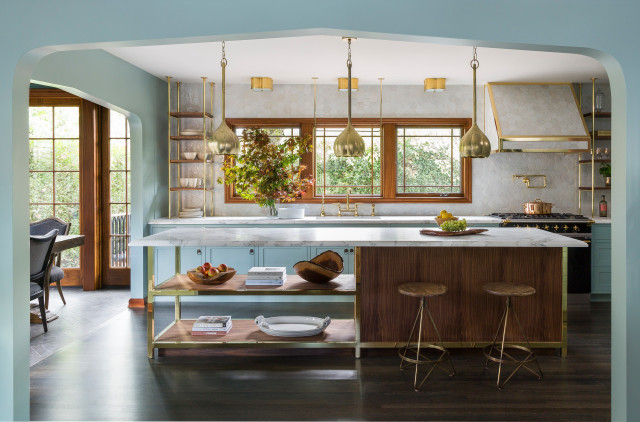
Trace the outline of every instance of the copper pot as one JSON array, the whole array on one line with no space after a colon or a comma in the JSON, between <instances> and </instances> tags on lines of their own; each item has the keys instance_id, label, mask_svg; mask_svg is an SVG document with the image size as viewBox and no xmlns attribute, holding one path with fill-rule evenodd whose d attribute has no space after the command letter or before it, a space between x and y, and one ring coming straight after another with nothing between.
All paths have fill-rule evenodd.
<instances>
[{"instance_id":1,"label":"copper pot","mask_svg":"<svg viewBox=\"0 0 640 422\"><path fill-rule=\"evenodd\" d=\"M551 214L553 204L541 201L540 199L535 199L537 200L531 202L527 202L523 204L524 212L526 214L543 215L541 214Z\"/></svg>"}]
</instances>

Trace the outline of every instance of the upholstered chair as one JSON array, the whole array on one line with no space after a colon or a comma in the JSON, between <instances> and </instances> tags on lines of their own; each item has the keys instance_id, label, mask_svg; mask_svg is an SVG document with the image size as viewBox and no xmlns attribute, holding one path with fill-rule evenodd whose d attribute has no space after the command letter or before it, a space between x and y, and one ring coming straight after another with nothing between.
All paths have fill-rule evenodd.
<instances>
[{"instance_id":1,"label":"upholstered chair","mask_svg":"<svg viewBox=\"0 0 640 422\"><path fill-rule=\"evenodd\" d=\"M71 223L67 223L55 217L50 217L30 224L30 235L43 235L54 229L58 230L58 235L68 235L70 229ZM48 309L49 299L49 285L56 284L60 296L64 304L67 305L61 288L61 282L64 276L64 272L60 267L60 254L58 253L51 256L53 264L43 287L45 294L45 308Z\"/></svg>"},{"instance_id":2,"label":"upholstered chair","mask_svg":"<svg viewBox=\"0 0 640 422\"><path fill-rule=\"evenodd\" d=\"M54 229L42 236L30 236L30 300L38 299L43 327L45 332L48 332L44 299L44 287L51 262L51 253L56 237L58 233L57 229Z\"/></svg>"}]
</instances>

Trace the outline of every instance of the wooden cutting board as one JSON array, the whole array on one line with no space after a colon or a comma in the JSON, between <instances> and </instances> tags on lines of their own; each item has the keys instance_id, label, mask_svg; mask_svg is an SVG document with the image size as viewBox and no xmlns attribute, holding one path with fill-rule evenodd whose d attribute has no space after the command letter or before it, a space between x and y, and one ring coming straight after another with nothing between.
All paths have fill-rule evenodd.
<instances>
[{"instance_id":1,"label":"wooden cutting board","mask_svg":"<svg viewBox=\"0 0 640 422\"><path fill-rule=\"evenodd\" d=\"M423 229L419 233L424 235L441 236L458 236L476 234L484 232L489 229L468 229L464 231L459 231L451 232L439 230Z\"/></svg>"}]
</instances>

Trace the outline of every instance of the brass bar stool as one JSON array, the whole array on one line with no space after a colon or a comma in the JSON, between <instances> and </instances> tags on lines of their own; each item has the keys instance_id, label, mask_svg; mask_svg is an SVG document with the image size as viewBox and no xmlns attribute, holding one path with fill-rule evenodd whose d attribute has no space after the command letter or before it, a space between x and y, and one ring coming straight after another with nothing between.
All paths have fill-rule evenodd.
<instances>
[{"instance_id":1,"label":"brass bar stool","mask_svg":"<svg viewBox=\"0 0 640 422\"><path fill-rule=\"evenodd\" d=\"M485 363L485 369L493 364L498 363L498 370L497 385L500 390L512 377L520 368L524 368L533 374L540 380L544 377L539 364L517 315L512 305L511 297L521 297L530 296L536 293L535 288L527 285L511 283L498 282L494 283L489 283L483 286L483 290L490 294L498 296L506 297L506 305L495 335L492 344L483 349L484 354L487 359ZM506 331L510 312L514 316L521 333L525 340L527 347L514 344L505 344ZM516 364L515 368L502 384L500 381L502 366L504 364ZM525 358L520 358L513 355L504 349L513 349L525 352ZM533 362L537 365L538 373L526 365ZM500 343L495 343L502 328L502 339ZM499 357L493 355L494 351L498 354L499 351Z\"/></svg>"},{"instance_id":2,"label":"brass bar stool","mask_svg":"<svg viewBox=\"0 0 640 422\"><path fill-rule=\"evenodd\" d=\"M455 370L449 352L445 347L433 318L427 305L426 298L430 297L443 295L447 291L447 287L442 284L419 282L414 283L403 283L398 286L398 291L404 295L420 298L420 305L412 328L406 346L398 351L401 360L399 369L403 370L411 365L415 365L414 384L415 391L419 391L427 379L437 366L451 377L455 376ZM439 344L428 343L423 345L421 343L423 318L425 308L437 336ZM432 367L418 384L418 369L420 365L431 365ZM438 357L433 359L421 353L421 349L432 349L436 350L440 353ZM411 344L417 324L419 325L418 332L417 345L414 349ZM450 371L438 365L448 360L452 370ZM407 356L408 352L415 353L415 358Z\"/></svg>"}]
</instances>

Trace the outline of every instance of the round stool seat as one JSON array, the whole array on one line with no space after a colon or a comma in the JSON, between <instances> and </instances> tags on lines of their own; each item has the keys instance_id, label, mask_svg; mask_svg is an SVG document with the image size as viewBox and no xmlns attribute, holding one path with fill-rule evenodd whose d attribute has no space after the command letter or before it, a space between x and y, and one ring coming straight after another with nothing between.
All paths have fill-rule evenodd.
<instances>
[{"instance_id":1,"label":"round stool seat","mask_svg":"<svg viewBox=\"0 0 640 422\"><path fill-rule=\"evenodd\" d=\"M398 290L401 294L414 297L429 297L442 295L446 293L447 289L445 285L441 284L425 282L413 282L411 283L403 283L398 286Z\"/></svg>"},{"instance_id":2,"label":"round stool seat","mask_svg":"<svg viewBox=\"0 0 640 422\"><path fill-rule=\"evenodd\" d=\"M483 290L490 294L498 296L517 296L521 297L533 295L537 292L534 287L528 285L511 283L501 282L495 282L483 285Z\"/></svg>"}]
</instances>

